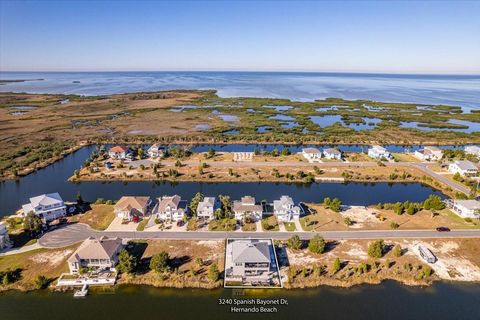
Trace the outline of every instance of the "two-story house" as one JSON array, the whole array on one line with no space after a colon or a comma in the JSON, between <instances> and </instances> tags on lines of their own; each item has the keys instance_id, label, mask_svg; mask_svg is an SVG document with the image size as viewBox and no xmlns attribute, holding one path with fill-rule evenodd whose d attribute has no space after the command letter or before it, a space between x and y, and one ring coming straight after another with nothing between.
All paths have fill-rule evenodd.
<instances>
[{"instance_id":1,"label":"two-story house","mask_svg":"<svg viewBox=\"0 0 480 320\"><path fill-rule=\"evenodd\" d=\"M127 156L129 153L129 148L125 146L115 146L111 148L110 148L108 153L110 158L114 159L118 159L122 160L127 158Z\"/></svg>"},{"instance_id":2,"label":"two-story house","mask_svg":"<svg viewBox=\"0 0 480 320\"><path fill-rule=\"evenodd\" d=\"M67 260L69 268L71 273L77 273L82 268L86 268L98 270L112 270L118 262L118 256L122 248L122 239L118 238L109 238L104 236L98 239L91 237L87 238Z\"/></svg>"},{"instance_id":3,"label":"two-story house","mask_svg":"<svg viewBox=\"0 0 480 320\"><path fill-rule=\"evenodd\" d=\"M64 202L58 193L50 193L30 198L30 203L22 205L24 217L30 212L32 212L36 215L41 219L43 223L47 223L65 216L66 214L66 206Z\"/></svg>"},{"instance_id":4,"label":"two-story house","mask_svg":"<svg viewBox=\"0 0 480 320\"><path fill-rule=\"evenodd\" d=\"M165 152L165 148L163 147L159 144L155 144L151 145L147 152L150 158L160 158L164 156Z\"/></svg>"},{"instance_id":5,"label":"two-story house","mask_svg":"<svg viewBox=\"0 0 480 320\"><path fill-rule=\"evenodd\" d=\"M466 160L457 160L452 163L449 164L448 171L455 174L458 173L462 176L473 176L478 174L478 169L476 165L470 161Z\"/></svg>"},{"instance_id":6,"label":"two-story house","mask_svg":"<svg viewBox=\"0 0 480 320\"><path fill-rule=\"evenodd\" d=\"M178 194L173 196L164 196L158 199L159 203L154 212L158 219L165 221L173 221L175 222L183 220L187 212L187 208L188 204L186 200L181 200L181 198Z\"/></svg>"},{"instance_id":7,"label":"two-story house","mask_svg":"<svg viewBox=\"0 0 480 320\"><path fill-rule=\"evenodd\" d=\"M295 219L299 219L301 211L301 207L295 205L291 197L283 195L279 200L274 200L273 205L274 214L277 216L278 220L286 222L291 221Z\"/></svg>"},{"instance_id":8,"label":"two-story house","mask_svg":"<svg viewBox=\"0 0 480 320\"><path fill-rule=\"evenodd\" d=\"M374 159L380 160L385 159L391 159L392 156L391 155L384 147L377 145L375 145L368 149L368 156Z\"/></svg>"},{"instance_id":9,"label":"two-story house","mask_svg":"<svg viewBox=\"0 0 480 320\"><path fill-rule=\"evenodd\" d=\"M233 206L232 209L235 215L235 219L242 220L246 216L251 216L254 220L258 220L262 218L263 209L261 205L257 205L254 197L248 196L243 196L240 201L237 200L233 202Z\"/></svg>"},{"instance_id":10,"label":"two-story house","mask_svg":"<svg viewBox=\"0 0 480 320\"><path fill-rule=\"evenodd\" d=\"M214 211L220 207L220 205L218 201L216 201L215 197L205 197L202 201L198 203L197 210L197 217L207 220L212 220L214 217Z\"/></svg>"},{"instance_id":11,"label":"two-story house","mask_svg":"<svg viewBox=\"0 0 480 320\"><path fill-rule=\"evenodd\" d=\"M236 240L229 246L230 252L229 252L232 265L231 270L227 271L235 277L240 277L257 276L270 271L271 258L269 242L258 240Z\"/></svg>"},{"instance_id":12,"label":"two-story house","mask_svg":"<svg viewBox=\"0 0 480 320\"><path fill-rule=\"evenodd\" d=\"M7 226L5 222L0 222L0 250L6 248L11 247L12 243L10 241Z\"/></svg>"},{"instance_id":13,"label":"two-story house","mask_svg":"<svg viewBox=\"0 0 480 320\"><path fill-rule=\"evenodd\" d=\"M114 211L117 216L118 217L124 220L132 221L133 220L137 220L142 217L144 217L147 213L148 209L152 202L151 198L147 196L124 196L118 200L114 207Z\"/></svg>"}]
</instances>

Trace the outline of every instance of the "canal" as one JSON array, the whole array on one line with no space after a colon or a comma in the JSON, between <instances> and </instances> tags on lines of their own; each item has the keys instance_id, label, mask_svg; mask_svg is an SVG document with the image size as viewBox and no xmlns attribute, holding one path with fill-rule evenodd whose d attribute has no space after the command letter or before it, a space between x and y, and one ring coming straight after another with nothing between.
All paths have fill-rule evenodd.
<instances>
[{"instance_id":1,"label":"canal","mask_svg":"<svg viewBox=\"0 0 480 320\"><path fill-rule=\"evenodd\" d=\"M295 201L314 202L321 202L325 196L338 197L346 204L353 205L368 205L380 202L413 201L421 201L433 193L443 196L441 193L427 186L417 183L404 184L400 183L391 184L385 183L314 183L310 184L294 183L271 183L265 182L235 183L212 183L190 182L175 183L169 182L92 182L72 183L67 181L75 169L78 169L94 150L94 145L80 149L49 166L15 181L11 180L0 182L0 216L10 215L20 208L22 204L27 203L29 198L43 193L58 192L65 201L74 201L78 192L85 200L93 201L98 198L115 200L124 195L146 195L154 197L171 194L178 194L187 199L191 198L197 191L212 196L220 194L229 195L233 199L237 199L244 195L253 195L259 200L272 201L285 194L292 196Z\"/></svg>"},{"instance_id":2,"label":"canal","mask_svg":"<svg viewBox=\"0 0 480 320\"><path fill-rule=\"evenodd\" d=\"M212 319L332 319L359 320L382 319L396 320L413 319L431 319L440 320L455 319L470 320L479 319L480 286L472 284L456 284L444 282L438 282L429 287L408 287L392 281L388 281L378 285L367 285L357 286L349 289L341 288L322 287L311 289L283 290L261 290L235 291L223 289L212 290L186 289L163 289L141 286L125 286L117 288L114 292L94 292L85 299L74 299L71 293L51 293L47 291L35 291L27 294L13 291L0 295L0 309L1 319L10 320L32 319L37 320L83 320L112 319L116 320L139 319ZM264 299L285 299L289 304L277 306L277 313L249 314L230 313L230 306L217 304L218 298L235 299L259 298Z\"/></svg>"}]
</instances>

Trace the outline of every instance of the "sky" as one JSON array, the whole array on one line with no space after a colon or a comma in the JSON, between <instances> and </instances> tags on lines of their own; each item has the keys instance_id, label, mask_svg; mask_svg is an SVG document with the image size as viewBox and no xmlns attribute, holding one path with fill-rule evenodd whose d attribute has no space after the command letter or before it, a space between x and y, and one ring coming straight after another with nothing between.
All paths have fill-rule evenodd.
<instances>
[{"instance_id":1,"label":"sky","mask_svg":"<svg viewBox=\"0 0 480 320\"><path fill-rule=\"evenodd\" d=\"M0 0L0 71L109 71L178 70L309 71L480 74L480 1L369 1L310 1L190 1L21 1Z\"/></svg>"}]
</instances>

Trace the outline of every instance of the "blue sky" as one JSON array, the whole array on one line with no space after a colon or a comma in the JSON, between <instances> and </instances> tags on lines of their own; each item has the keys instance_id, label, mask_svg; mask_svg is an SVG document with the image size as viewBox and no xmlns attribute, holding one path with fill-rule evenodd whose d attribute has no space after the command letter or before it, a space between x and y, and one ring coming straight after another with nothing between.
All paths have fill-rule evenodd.
<instances>
[{"instance_id":1,"label":"blue sky","mask_svg":"<svg viewBox=\"0 0 480 320\"><path fill-rule=\"evenodd\" d=\"M281 71L330 71L420 73L480 73L480 2L416 1L328 2L228 1L196 2L115 1L0 1L0 71L72 71L119 70L258 70Z\"/></svg>"}]
</instances>

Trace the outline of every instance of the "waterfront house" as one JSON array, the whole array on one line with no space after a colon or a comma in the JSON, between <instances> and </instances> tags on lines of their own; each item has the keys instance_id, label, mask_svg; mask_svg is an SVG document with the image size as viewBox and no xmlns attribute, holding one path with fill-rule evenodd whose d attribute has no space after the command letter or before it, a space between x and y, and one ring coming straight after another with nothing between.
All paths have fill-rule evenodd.
<instances>
[{"instance_id":1,"label":"waterfront house","mask_svg":"<svg viewBox=\"0 0 480 320\"><path fill-rule=\"evenodd\" d=\"M156 214L157 218L166 221L173 221L175 222L183 220L187 212L187 208L188 204L186 200L181 200L181 198L178 194L173 196L165 196L158 199L159 203L154 213Z\"/></svg>"},{"instance_id":2,"label":"waterfront house","mask_svg":"<svg viewBox=\"0 0 480 320\"><path fill-rule=\"evenodd\" d=\"M214 211L220 207L220 205L218 201L216 201L215 197L205 197L202 201L198 203L197 210L197 217L202 218L206 220L212 220L214 217Z\"/></svg>"},{"instance_id":3,"label":"waterfront house","mask_svg":"<svg viewBox=\"0 0 480 320\"><path fill-rule=\"evenodd\" d=\"M368 156L374 159L380 160L385 159L389 159L392 157L390 153L384 147L377 145L375 145L368 149Z\"/></svg>"},{"instance_id":4,"label":"waterfront house","mask_svg":"<svg viewBox=\"0 0 480 320\"><path fill-rule=\"evenodd\" d=\"M233 159L233 161L239 162L244 161L252 161L254 156L254 152L234 152L232 153Z\"/></svg>"},{"instance_id":5,"label":"waterfront house","mask_svg":"<svg viewBox=\"0 0 480 320\"><path fill-rule=\"evenodd\" d=\"M437 161L442 159L443 155L443 153L441 149L437 147L431 146L427 146L422 149L415 151L414 156L419 159L423 161Z\"/></svg>"},{"instance_id":6,"label":"waterfront house","mask_svg":"<svg viewBox=\"0 0 480 320\"><path fill-rule=\"evenodd\" d=\"M115 214L120 218L128 221L137 220L141 217L146 215L149 207L153 201L147 196L140 197L138 196L124 196L115 204L114 209Z\"/></svg>"},{"instance_id":7,"label":"waterfront house","mask_svg":"<svg viewBox=\"0 0 480 320\"><path fill-rule=\"evenodd\" d=\"M121 160L126 159L128 154L129 154L129 148L125 146L115 146L111 148L110 148L108 153L110 158L114 159L118 159Z\"/></svg>"},{"instance_id":8,"label":"waterfront house","mask_svg":"<svg viewBox=\"0 0 480 320\"><path fill-rule=\"evenodd\" d=\"M454 200L453 202L452 209L456 214L464 218L467 218L480 219L480 201L474 200Z\"/></svg>"},{"instance_id":9,"label":"waterfront house","mask_svg":"<svg viewBox=\"0 0 480 320\"><path fill-rule=\"evenodd\" d=\"M155 144L151 145L147 152L150 158L161 158L164 156L165 152L165 148L163 147L159 144Z\"/></svg>"},{"instance_id":10,"label":"waterfront house","mask_svg":"<svg viewBox=\"0 0 480 320\"><path fill-rule=\"evenodd\" d=\"M5 222L0 222L0 250L2 249L11 247L12 243L10 241L7 226Z\"/></svg>"},{"instance_id":11,"label":"waterfront house","mask_svg":"<svg viewBox=\"0 0 480 320\"><path fill-rule=\"evenodd\" d=\"M468 154L473 155L480 158L480 147L476 146L466 146L465 149L465 153Z\"/></svg>"},{"instance_id":12,"label":"waterfront house","mask_svg":"<svg viewBox=\"0 0 480 320\"><path fill-rule=\"evenodd\" d=\"M302 155L307 159L309 163L317 162L321 162L321 158L322 154L320 150L316 148L304 148L302 151Z\"/></svg>"},{"instance_id":13,"label":"waterfront house","mask_svg":"<svg viewBox=\"0 0 480 320\"><path fill-rule=\"evenodd\" d=\"M477 174L478 173L478 169L475 165L475 164L470 161L466 160L457 160L452 163L449 164L448 171L455 174L458 173L462 176L473 176Z\"/></svg>"},{"instance_id":14,"label":"waterfront house","mask_svg":"<svg viewBox=\"0 0 480 320\"><path fill-rule=\"evenodd\" d=\"M257 220L261 219L263 211L262 206L256 204L254 197L248 196L243 196L240 201L237 200L233 202L233 211L235 215L235 219L242 220L246 216L250 216L254 219Z\"/></svg>"},{"instance_id":15,"label":"waterfront house","mask_svg":"<svg viewBox=\"0 0 480 320\"><path fill-rule=\"evenodd\" d=\"M327 148L323 150L323 156L327 159L343 160L342 159L342 154L339 150L332 148Z\"/></svg>"},{"instance_id":16,"label":"waterfront house","mask_svg":"<svg viewBox=\"0 0 480 320\"><path fill-rule=\"evenodd\" d=\"M123 247L122 244L122 239L118 238L109 238L105 236L98 239L93 237L87 238L67 260L69 268L71 273L77 273L82 268L89 268L97 271L108 270L112 270L118 262L118 257L119 253Z\"/></svg>"},{"instance_id":17,"label":"waterfront house","mask_svg":"<svg viewBox=\"0 0 480 320\"><path fill-rule=\"evenodd\" d=\"M270 246L267 241L257 240L246 240L236 240L229 246L230 252L226 253L230 255L231 267L227 272L235 277L239 277L258 276L269 272L271 261Z\"/></svg>"},{"instance_id":18,"label":"waterfront house","mask_svg":"<svg viewBox=\"0 0 480 320\"><path fill-rule=\"evenodd\" d=\"M58 193L50 193L30 198L30 203L22 205L24 217L30 212L32 212L36 215L41 219L43 223L47 223L65 216L66 214L66 206L64 202Z\"/></svg>"},{"instance_id":19,"label":"waterfront house","mask_svg":"<svg viewBox=\"0 0 480 320\"><path fill-rule=\"evenodd\" d=\"M295 205L291 197L283 195L279 200L274 200L273 205L274 214L277 216L278 220L286 222L291 221L295 219L299 219L301 211L301 207Z\"/></svg>"}]
</instances>

